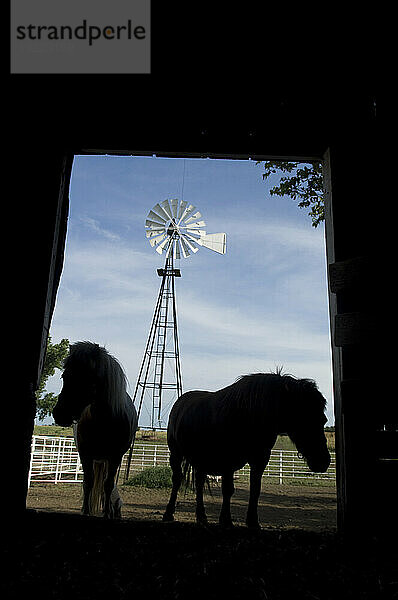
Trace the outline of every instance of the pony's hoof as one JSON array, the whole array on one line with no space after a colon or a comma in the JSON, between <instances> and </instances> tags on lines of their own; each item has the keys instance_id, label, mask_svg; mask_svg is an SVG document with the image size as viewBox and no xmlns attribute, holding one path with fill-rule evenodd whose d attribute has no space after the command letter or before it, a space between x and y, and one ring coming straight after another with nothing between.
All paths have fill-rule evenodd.
<instances>
[{"instance_id":1,"label":"pony's hoof","mask_svg":"<svg viewBox=\"0 0 398 600\"><path fill-rule=\"evenodd\" d=\"M199 527L206 529L208 528L208 523L207 518L198 518L196 522Z\"/></svg>"},{"instance_id":2,"label":"pony's hoof","mask_svg":"<svg viewBox=\"0 0 398 600\"><path fill-rule=\"evenodd\" d=\"M162 516L162 521L165 522L174 522L174 516L172 514L164 513L163 518Z\"/></svg>"},{"instance_id":3,"label":"pony's hoof","mask_svg":"<svg viewBox=\"0 0 398 600\"><path fill-rule=\"evenodd\" d=\"M261 531L261 527L259 523L258 522L256 523L246 523L247 527L250 531Z\"/></svg>"},{"instance_id":4,"label":"pony's hoof","mask_svg":"<svg viewBox=\"0 0 398 600\"><path fill-rule=\"evenodd\" d=\"M219 521L219 525L221 529L226 530L232 530L234 527L234 525L232 521Z\"/></svg>"},{"instance_id":5,"label":"pony's hoof","mask_svg":"<svg viewBox=\"0 0 398 600\"><path fill-rule=\"evenodd\" d=\"M122 520L122 516L121 513L114 513L112 517L113 520L118 521Z\"/></svg>"}]
</instances>

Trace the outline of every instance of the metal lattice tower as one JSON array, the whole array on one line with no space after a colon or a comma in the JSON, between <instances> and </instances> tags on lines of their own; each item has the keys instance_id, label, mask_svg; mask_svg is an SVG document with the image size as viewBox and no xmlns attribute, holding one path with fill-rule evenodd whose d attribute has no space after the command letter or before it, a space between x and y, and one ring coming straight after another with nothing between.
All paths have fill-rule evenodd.
<instances>
[{"instance_id":1,"label":"metal lattice tower","mask_svg":"<svg viewBox=\"0 0 398 600\"><path fill-rule=\"evenodd\" d=\"M166 257L164 268L157 270L158 275L162 278L147 342L136 385L133 398L140 419L143 410L149 414L151 429L166 429L168 413L175 401L182 393L182 381L178 333L175 287L175 277L181 277L181 271L175 268L175 259L187 258L191 253L195 254L201 245L220 254L226 253L226 233L209 234L203 229L205 222L201 220L202 214L184 200L170 199L155 205L148 215L145 224L147 237L151 246L160 254L165 253ZM133 449L132 445L125 475L126 480L128 477Z\"/></svg>"},{"instance_id":2,"label":"metal lattice tower","mask_svg":"<svg viewBox=\"0 0 398 600\"><path fill-rule=\"evenodd\" d=\"M179 348L175 286L175 277L181 277L180 270L174 268L173 254L169 253L164 268L157 271L162 278L149 335L134 394L133 400L137 407L137 412L140 417L147 395L150 399L150 429L165 429L165 412L170 408L170 404L182 394L182 383Z\"/></svg>"}]
</instances>

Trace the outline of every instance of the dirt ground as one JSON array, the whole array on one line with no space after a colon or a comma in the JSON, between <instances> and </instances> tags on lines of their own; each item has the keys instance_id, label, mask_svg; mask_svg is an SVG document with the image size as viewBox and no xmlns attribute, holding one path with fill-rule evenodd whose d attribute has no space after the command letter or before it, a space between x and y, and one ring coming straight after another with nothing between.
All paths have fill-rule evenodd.
<instances>
[{"instance_id":1,"label":"dirt ground","mask_svg":"<svg viewBox=\"0 0 398 600\"><path fill-rule=\"evenodd\" d=\"M122 487L121 492L124 502L124 519L112 522L99 517L85 517L80 514L81 489L79 484L34 484L29 491L28 510L17 526L11 521L12 531L1 558L3 573L0 583L0 596L7 600L36 596L48 600L137 600L142 598L160 600L282 600L286 599L309 600L393 600L398 598L397 549L371 537L365 539L343 540L335 531L336 517L335 492L333 488L265 485L260 502L261 531L251 531L243 525L247 500L247 490L239 487L232 501L236 527L225 530L216 525L220 502L220 490L214 490L212 497L207 496L209 527L199 527L194 522L194 497L181 495L178 508L178 522L162 523L162 516L169 492Z\"/></svg>"},{"instance_id":2,"label":"dirt ground","mask_svg":"<svg viewBox=\"0 0 398 600\"><path fill-rule=\"evenodd\" d=\"M327 529L333 531L336 526L336 491L334 487L319 486L271 485L264 483L259 502L259 519L264 528L299 528L307 530L319 531ZM124 519L161 521L169 496L169 490L152 490L138 487L118 486L123 503L122 515ZM28 507L41 510L80 513L82 492L80 484L33 484L29 491L28 498ZM234 522L238 525L244 525L249 492L247 486L235 484L236 490L232 499L231 510ZM180 522L195 522L195 501L192 492L180 491L175 518ZM212 495L206 494L205 501L209 523L217 523L221 502L221 491L219 487L212 487Z\"/></svg>"}]
</instances>

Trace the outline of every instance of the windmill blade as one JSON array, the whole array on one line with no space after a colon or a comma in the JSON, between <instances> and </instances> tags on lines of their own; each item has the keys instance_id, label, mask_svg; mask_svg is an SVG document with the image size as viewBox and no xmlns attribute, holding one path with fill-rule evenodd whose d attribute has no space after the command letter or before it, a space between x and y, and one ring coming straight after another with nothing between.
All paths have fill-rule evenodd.
<instances>
[{"instance_id":1,"label":"windmill blade","mask_svg":"<svg viewBox=\"0 0 398 600\"><path fill-rule=\"evenodd\" d=\"M187 205L187 202L182 200L181 199L178 211L178 213L177 217L179 221L180 221L185 209Z\"/></svg>"},{"instance_id":2,"label":"windmill blade","mask_svg":"<svg viewBox=\"0 0 398 600\"><path fill-rule=\"evenodd\" d=\"M191 213L197 208L193 205L190 205L186 207L180 219L180 221L184 221L187 217L191 216Z\"/></svg>"},{"instance_id":3,"label":"windmill blade","mask_svg":"<svg viewBox=\"0 0 398 600\"><path fill-rule=\"evenodd\" d=\"M205 221L196 221L198 222L191 223L186 227L190 229L199 229L205 227L206 225ZM184 227L185 229L185 226Z\"/></svg>"},{"instance_id":4,"label":"windmill blade","mask_svg":"<svg viewBox=\"0 0 398 600\"><path fill-rule=\"evenodd\" d=\"M163 250L167 244L171 244L171 240L168 235L167 237L166 235L166 239L157 246L156 251L157 252L160 254L162 254Z\"/></svg>"},{"instance_id":5,"label":"windmill blade","mask_svg":"<svg viewBox=\"0 0 398 600\"><path fill-rule=\"evenodd\" d=\"M186 243L189 249L194 253L198 252L198 248L191 243L188 238L189 237L184 234L182 234L181 237L181 241ZM193 238L190 239L193 240ZM197 241L195 240L194 240L195 242Z\"/></svg>"},{"instance_id":6,"label":"windmill blade","mask_svg":"<svg viewBox=\"0 0 398 600\"><path fill-rule=\"evenodd\" d=\"M215 233L213 234L207 234L201 237L197 242L198 244L218 253L222 254L226 254L226 233Z\"/></svg>"},{"instance_id":7,"label":"windmill blade","mask_svg":"<svg viewBox=\"0 0 398 600\"><path fill-rule=\"evenodd\" d=\"M193 235L202 237L206 235L206 231L201 229L196 229L190 230L192 229L186 229L186 234L191 234Z\"/></svg>"},{"instance_id":8,"label":"windmill blade","mask_svg":"<svg viewBox=\"0 0 398 600\"><path fill-rule=\"evenodd\" d=\"M168 219L172 219L172 212L169 203L169 202L167 199L160 203L160 204L166 214L167 214L168 218Z\"/></svg>"},{"instance_id":9,"label":"windmill blade","mask_svg":"<svg viewBox=\"0 0 398 600\"><path fill-rule=\"evenodd\" d=\"M153 207L152 211L161 216L165 221L169 220L169 218L167 214L160 205L159 203Z\"/></svg>"},{"instance_id":10,"label":"windmill blade","mask_svg":"<svg viewBox=\"0 0 398 600\"><path fill-rule=\"evenodd\" d=\"M148 213L147 218L155 222L158 222L158 224L165 224L167 219L165 219L162 217L158 215L152 210Z\"/></svg>"},{"instance_id":11,"label":"windmill blade","mask_svg":"<svg viewBox=\"0 0 398 600\"><path fill-rule=\"evenodd\" d=\"M148 234L154 232L156 236L157 235L159 234L159 231L166 231L166 227L163 225L153 225L149 226L147 225L145 226L149 228L146 231L147 237L149 237Z\"/></svg>"},{"instance_id":12,"label":"windmill blade","mask_svg":"<svg viewBox=\"0 0 398 600\"><path fill-rule=\"evenodd\" d=\"M194 237L194 236L187 233L183 233L184 239L188 239L194 241L196 243L200 244L200 238L198 237Z\"/></svg>"},{"instance_id":13,"label":"windmill blade","mask_svg":"<svg viewBox=\"0 0 398 600\"><path fill-rule=\"evenodd\" d=\"M198 243L199 239L200 238L196 238L191 235L188 235L188 233L184 233L183 232L182 237L187 243L189 243L188 240L192 240L190 241Z\"/></svg>"},{"instance_id":14,"label":"windmill blade","mask_svg":"<svg viewBox=\"0 0 398 600\"><path fill-rule=\"evenodd\" d=\"M187 224L198 219L202 216L200 212L198 211L190 217L188 219L184 220L185 224Z\"/></svg>"},{"instance_id":15,"label":"windmill blade","mask_svg":"<svg viewBox=\"0 0 398 600\"><path fill-rule=\"evenodd\" d=\"M163 234L163 235L149 239L149 244L150 242L151 247L154 247L161 243L165 238L166 237L166 233Z\"/></svg>"},{"instance_id":16,"label":"windmill blade","mask_svg":"<svg viewBox=\"0 0 398 600\"><path fill-rule=\"evenodd\" d=\"M173 218L175 218L176 220L178 213L178 199L171 199L169 201L171 208Z\"/></svg>"},{"instance_id":17,"label":"windmill blade","mask_svg":"<svg viewBox=\"0 0 398 600\"><path fill-rule=\"evenodd\" d=\"M186 258L190 255L189 248L184 239L182 238L179 239L183 256Z\"/></svg>"},{"instance_id":18,"label":"windmill blade","mask_svg":"<svg viewBox=\"0 0 398 600\"><path fill-rule=\"evenodd\" d=\"M148 238L158 236L162 234L160 233L165 233L165 231L166 231L164 227L161 227L157 228L152 228L146 231L146 237Z\"/></svg>"},{"instance_id":19,"label":"windmill blade","mask_svg":"<svg viewBox=\"0 0 398 600\"><path fill-rule=\"evenodd\" d=\"M147 219L145 222L145 226L148 227L152 228L151 229L159 228L164 228L164 223L162 223Z\"/></svg>"}]
</instances>

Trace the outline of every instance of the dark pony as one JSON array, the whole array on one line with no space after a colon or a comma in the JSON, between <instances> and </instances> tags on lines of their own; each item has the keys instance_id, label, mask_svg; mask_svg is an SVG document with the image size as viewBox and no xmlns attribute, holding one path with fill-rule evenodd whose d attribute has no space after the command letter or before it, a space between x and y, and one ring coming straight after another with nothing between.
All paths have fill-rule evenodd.
<instances>
[{"instance_id":1,"label":"dark pony","mask_svg":"<svg viewBox=\"0 0 398 600\"><path fill-rule=\"evenodd\" d=\"M116 359L108 353L106 349L97 344L84 341L71 345L69 355L64 362L63 387L53 411L55 423L62 426L74 425L75 439L84 472L83 490L84 492L83 513L89 515L96 514L102 509L105 518L121 518L121 500L115 482L116 473L123 456L130 446L137 427L137 414L131 399L126 390L126 378L122 368Z\"/></svg>"},{"instance_id":2,"label":"dark pony","mask_svg":"<svg viewBox=\"0 0 398 600\"><path fill-rule=\"evenodd\" d=\"M221 475L223 500L219 521L222 526L231 526L230 500L234 491L233 474L247 463L250 465L250 494L246 522L249 527L259 527L257 509L262 476L278 434L287 433L305 459L310 469L316 472L325 472L331 462L324 433L326 402L313 380L301 379L279 373L261 373L243 376L230 386L215 392L193 391L183 394L175 403L170 413L167 435L173 479L172 492L163 519L167 521L173 521L178 490L184 477L182 465L192 467L196 493L196 517L198 523L207 523L203 500L203 487L207 475Z\"/></svg>"}]
</instances>

